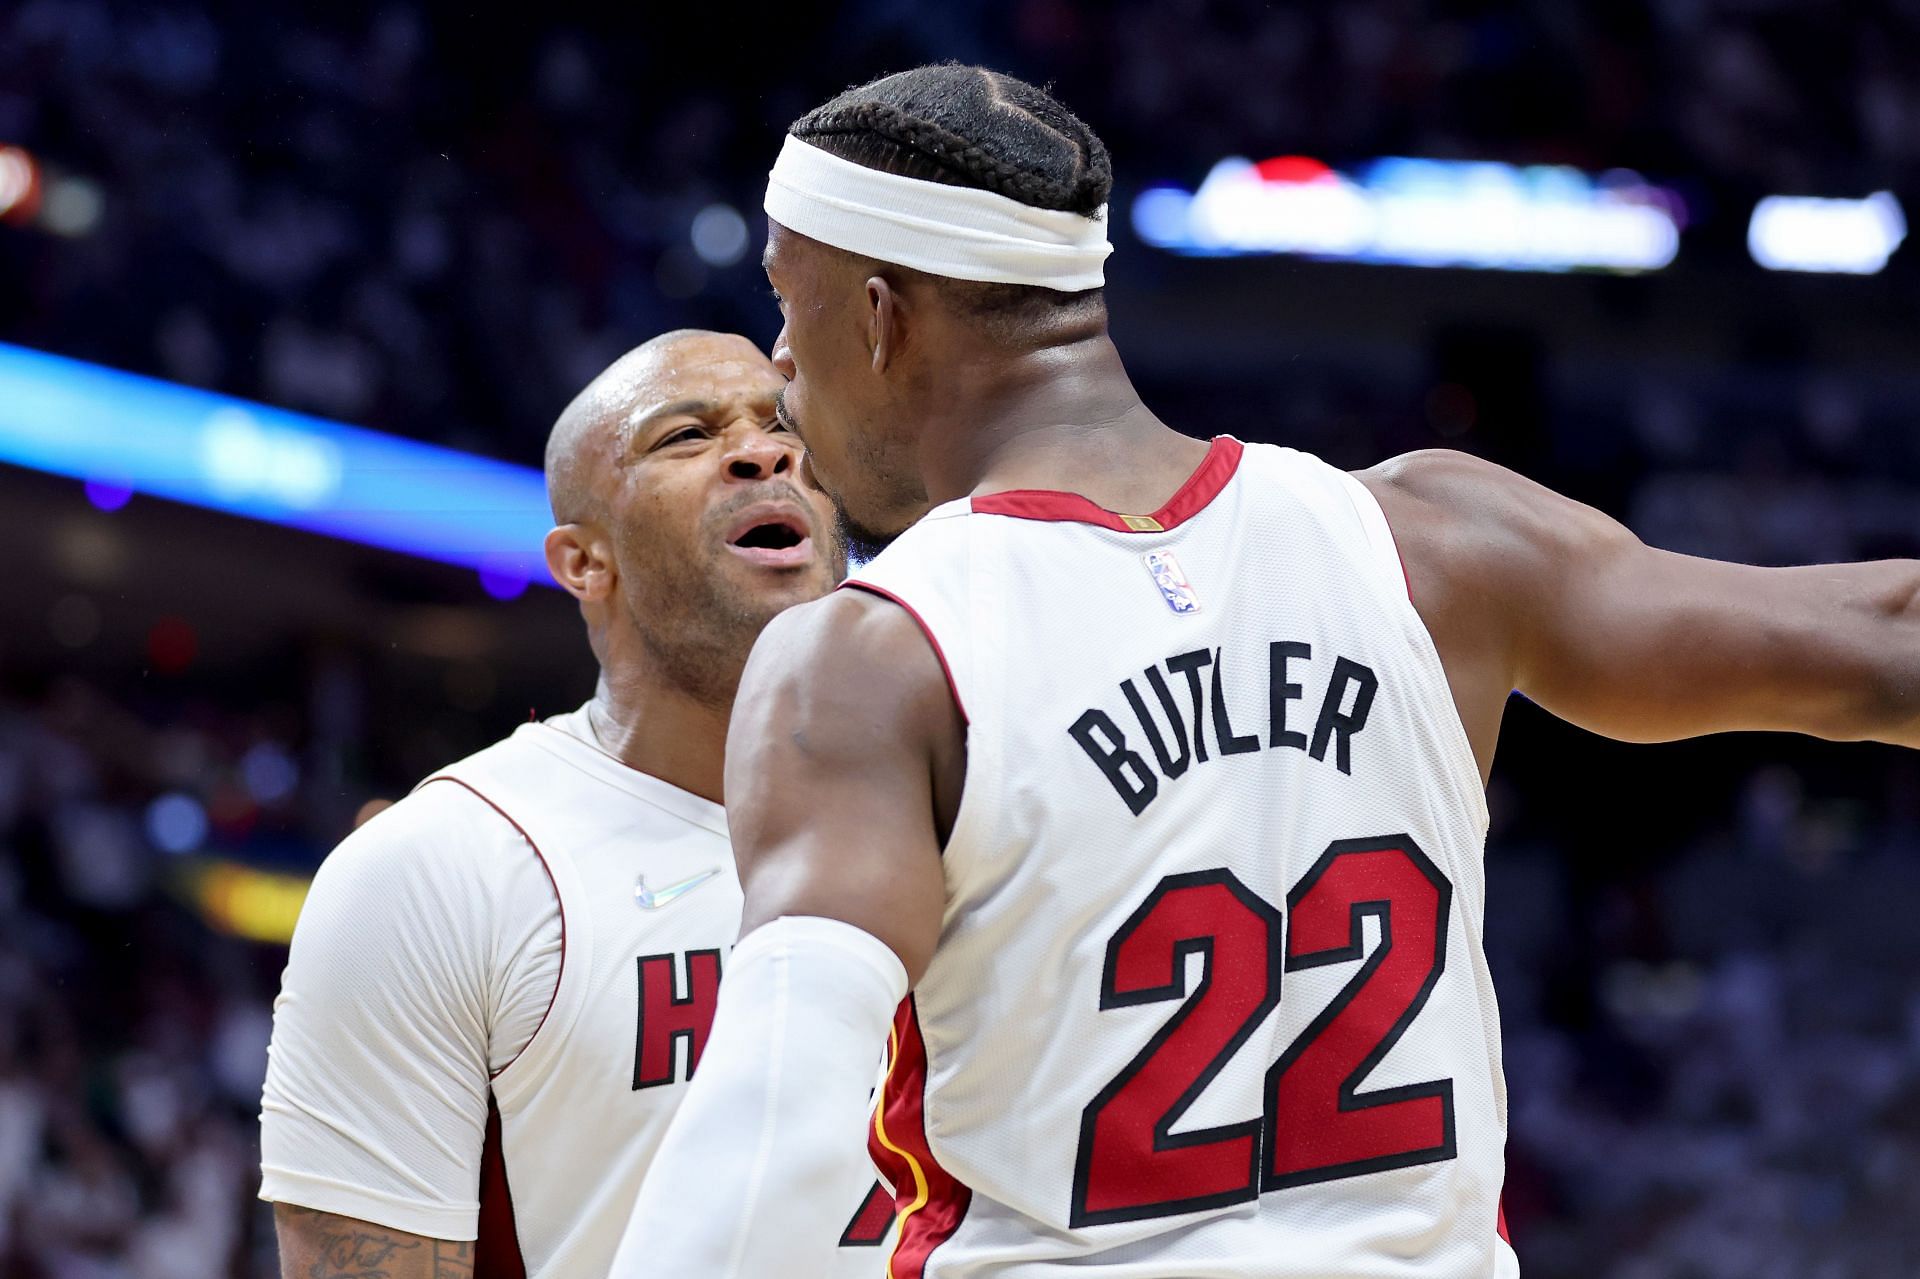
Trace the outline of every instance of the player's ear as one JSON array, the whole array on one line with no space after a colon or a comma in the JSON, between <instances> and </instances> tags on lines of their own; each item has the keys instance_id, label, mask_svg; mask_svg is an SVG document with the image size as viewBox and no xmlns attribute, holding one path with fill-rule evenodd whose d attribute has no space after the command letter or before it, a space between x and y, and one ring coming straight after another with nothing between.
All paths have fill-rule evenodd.
<instances>
[{"instance_id":1,"label":"player's ear","mask_svg":"<svg viewBox=\"0 0 1920 1279\"><path fill-rule=\"evenodd\" d=\"M870 328L868 339L874 373L883 373L898 353L903 335L901 327L902 317L898 293L884 277L876 275L869 278L865 284Z\"/></svg>"},{"instance_id":2,"label":"player's ear","mask_svg":"<svg viewBox=\"0 0 1920 1279\"><path fill-rule=\"evenodd\" d=\"M582 602L602 601L613 592L615 572L605 540L592 525L569 522L551 529L545 538L544 549L547 566L556 583Z\"/></svg>"}]
</instances>

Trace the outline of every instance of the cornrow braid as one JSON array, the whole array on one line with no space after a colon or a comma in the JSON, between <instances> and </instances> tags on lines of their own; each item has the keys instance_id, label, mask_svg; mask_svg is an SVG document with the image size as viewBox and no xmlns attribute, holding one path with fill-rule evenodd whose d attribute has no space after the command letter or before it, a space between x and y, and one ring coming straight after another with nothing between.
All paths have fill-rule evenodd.
<instances>
[{"instance_id":1,"label":"cornrow braid","mask_svg":"<svg viewBox=\"0 0 1920 1279\"><path fill-rule=\"evenodd\" d=\"M1106 202L1112 186L1111 160L1103 143L1088 126L1042 90L1023 81L982 68L951 63L921 67L851 89L797 120L788 132L843 158L884 172L994 191L1031 207L1090 215Z\"/></svg>"},{"instance_id":2,"label":"cornrow braid","mask_svg":"<svg viewBox=\"0 0 1920 1279\"><path fill-rule=\"evenodd\" d=\"M1107 149L1089 127L1044 91L1023 81L976 66L950 63L924 66L851 89L797 120L788 132L843 159L884 172L951 185L989 190L1035 208L1091 215L1108 202L1113 172ZM1103 289L1068 293L1031 285L943 280L945 296L981 322L986 332L1013 346L1060 339L1106 323Z\"/></svg>"}]
</instances>

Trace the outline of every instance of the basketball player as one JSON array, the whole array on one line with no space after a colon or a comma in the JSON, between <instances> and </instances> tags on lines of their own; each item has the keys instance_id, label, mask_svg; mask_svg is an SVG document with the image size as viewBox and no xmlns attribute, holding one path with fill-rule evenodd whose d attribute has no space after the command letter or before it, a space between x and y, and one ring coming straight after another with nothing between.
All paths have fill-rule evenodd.
<instances>
[{"instance_id":1,"label":"basketball player","mask_svg":"<svg viewBox=\"0 0 1920 1279\"><path fill-rule=\"evenodd\" d=\"M615 1275L808 1278L824 1274L835 1237L808 1204L837 1134L863 1110L872 1044L889 1038L893 1055L871 1141L901 1207L892 1279L1108 1274L1148 1279L1514 1276L1518 1266L1499 1225L1505 1109L1496 1008L1481 947L1484 784L1511 689L1596 732L1642 742L1753 728L1920 745L1920 563L1761 570L1650 550L1608 517L1456 452L1418 453L1353 476L1289 449L1177 435L1140 402L1108 337L1101 291L1109 158L1092 131L1039 89L978 68L941 65L846 92L792 125L768 186L768 272L782 305L783 414L806 438L811 467L851 520L893 543L832 598L784 613L758 641L736 705L726 783L747 908L701 1071L644 1188Z\"/></svg>"},{"instance_id":2,"label":"basketball player","mask_svg":"<svg viewBox=\"0 0 1920 1279\"><path fill-rule=\"evenodd\" d=\"M844 556L823 495L799 475L800 445L772 416L780 379L764 355L739 336L687 331L661 336L617 361L565 409L548 440L546 474L555 523L545 549L552 576L578 600L602 680L581 709L535 724L440 772L350 836L322 865L299 923L277 1009L263 1109L263 1197L275 1203L283 1275L310 1279L605 1275L646 1169L705 1045L727 946L738 931L740 898L720 800L727 714L752 640L781 608L822 595L843 575ZM849 1159L847 1182L818 1192L838 1237L873 1180ZM845 1250L844 1275L878 1274L879 1247ZM852 1236L878 1245L891 1214L883 1201ZM857 1152L863 1120L854 1114L846 1137Z\"/></svg>"}]
</instances>

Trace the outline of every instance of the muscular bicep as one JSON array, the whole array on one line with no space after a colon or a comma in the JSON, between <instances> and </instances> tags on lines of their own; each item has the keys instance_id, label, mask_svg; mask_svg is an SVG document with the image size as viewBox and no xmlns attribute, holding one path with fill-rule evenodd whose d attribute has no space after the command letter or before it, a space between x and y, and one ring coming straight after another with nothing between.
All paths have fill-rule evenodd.
<instances>
[{"instance_id":1,"label":"muscular bicep","mask_svg":"<svg viewBox=\"0 0 1920 1279\"><path fill-rule=\"evenodd\" d=\"M1459 454L1415 454L1363 476L1382 502L1409 562L1416 604L1427 621L1459 697L1484 708L1512 687L1563 718L1604 735L1631 741L1662 741L1721 731L1771 729L1842 738L1907 739L1920 712L1920 568L1909 561L1767 569L1702 559L1651 548L1607 515L1486 462Z\"/></svg>"},{"instance_id":2,"label":"muscular bicep","mask_svg":"<svg viewBox=\"0 0 1920 1279\"><path fill-rule=\"evenodd\" d=\"M453 1241L429 1238L351 1218L287 1204L277 1204L274 1213L281 1279L473 1279L475 1245L469 1241Z\"/></svg>"},{"instance_id":3,"label":"muscular bicep","mask_svg":"<svg viewBox=\"0 0 1920 1279\"><path fill-rule=\"evenodd\" d=\"M965 729L932 649L911 618L896 605L855 592L844 592L780 616L763 634L746 669L729 731L726 785L730 829L745 893L742 934L784 914L836 918L864 929L893 948L915 981L924 969L938 936L945 897L939 850L957 798Z\"/></svg>"}]
</instances>

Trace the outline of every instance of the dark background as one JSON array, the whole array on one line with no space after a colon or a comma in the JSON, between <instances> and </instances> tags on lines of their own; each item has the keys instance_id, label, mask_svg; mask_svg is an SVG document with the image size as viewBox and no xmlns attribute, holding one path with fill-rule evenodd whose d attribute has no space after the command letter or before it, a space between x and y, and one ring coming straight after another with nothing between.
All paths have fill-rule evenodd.
<instances>
[{"instance_id":1,"label":"dark background","mask_svg":"<svg viewBox=\"0 0 1920 1279\"><path fill-rule=\"evenodd\" d=\"M1877 277L1769 275L1746 256L1746 215L1762 194L1896 195L1920 211L1920 4L1713 0L1252 3L888 2L776 7L332 6L0 0L0 137L101 188L103 218L84 238L0 224L0 339L535 465L549 423L575 390L620 352L664 328L703 324L770 340L777 320L758 270L763 176L787 122L844 85L933 59L977 60L1049 84L1108 140L1119 173L1110 292L1116 335L1152 407L1180 428L1304 446L1350 467L1433 444L1475 450L1610 511L1655 545L1761 564L1920 553L1920 254L1910 245ZM584 699L593 671L570 606L551 590L496 602L470 573L144 498L104 513L70 481L0 468L0 1274L38 1279L194 1279L271 1274L271 1234L255 1190L254 1113L282 951L211 927L192 888L207 860L304 875L373 801L525 720ZM1911 752L1754 736L1631 748L1584 735L1515 700L1493 786L1487 943L1502 994L1512 1114L1507 1210L1526 1272L1537 1279L1847 1278L1920 1274L1920 763ZM1391 154L1632 168L1685 194L1691 219L1674 266L1644 278L1421 270L1266 259L1174 259L1132 240L1125 205L1150 182L1197 183L1217 158L1294 153L1343 164ZM702 261L689 229L714 204L735 209L750 231L737 262ZM184 799L207 829L170 853Z\"/></svg>"}]
</instances>

